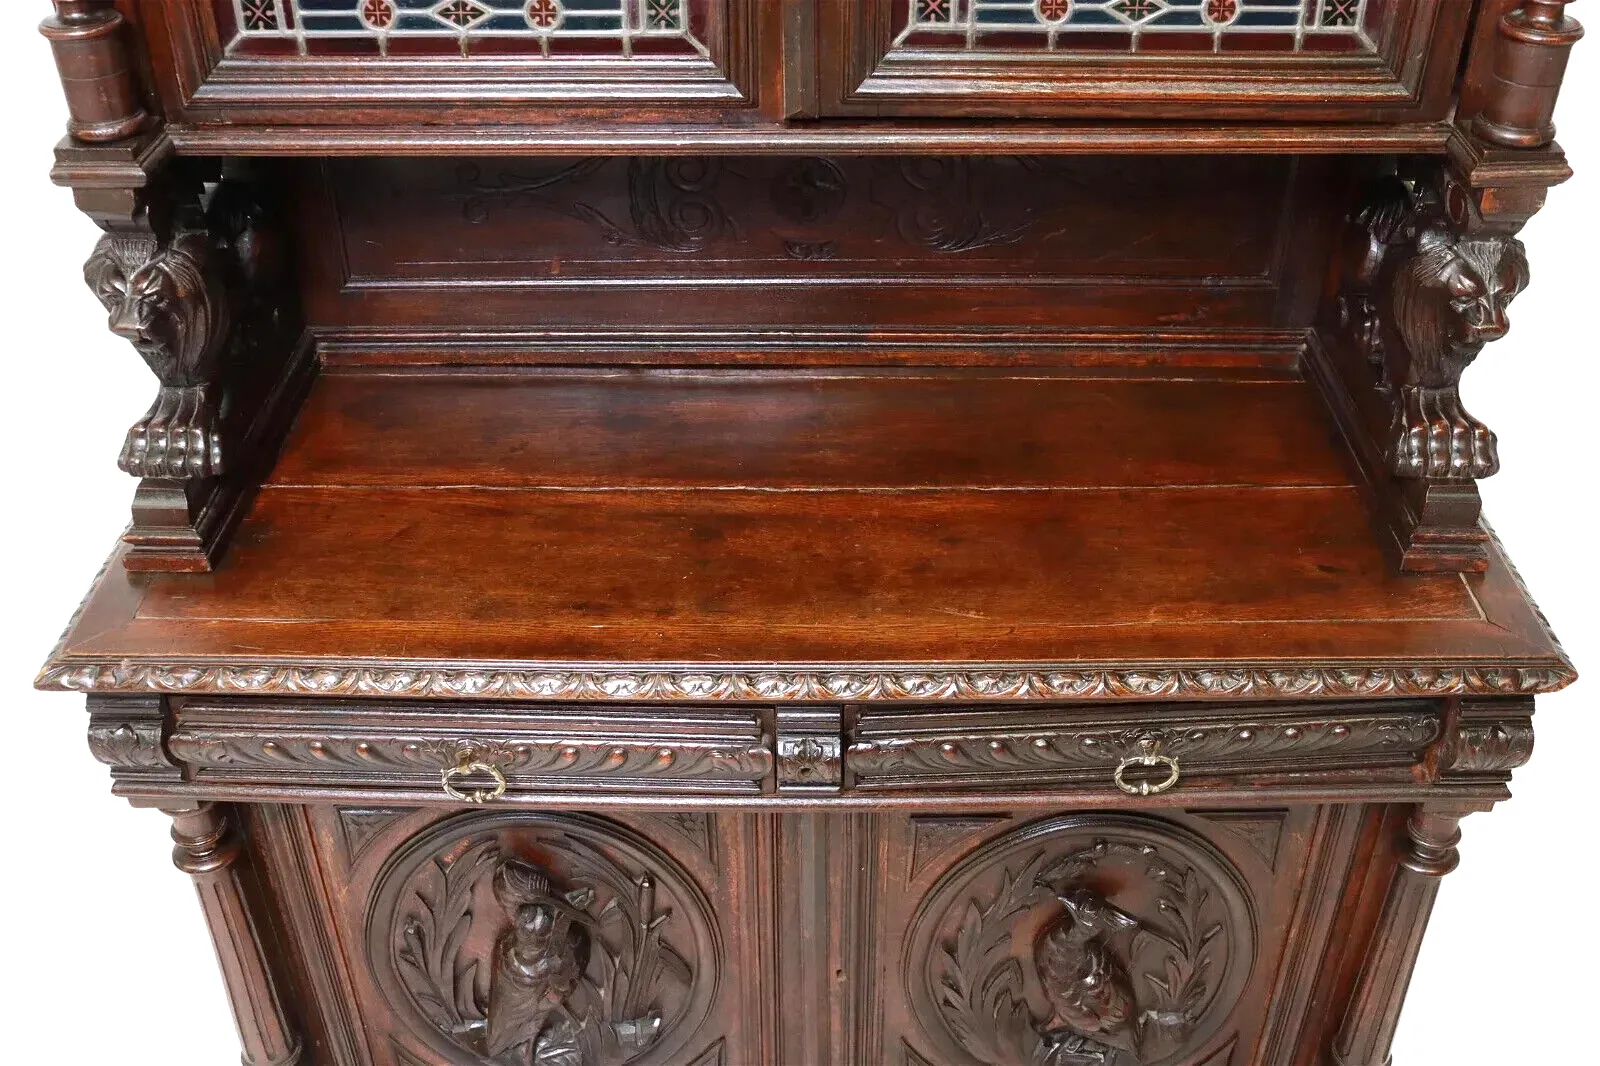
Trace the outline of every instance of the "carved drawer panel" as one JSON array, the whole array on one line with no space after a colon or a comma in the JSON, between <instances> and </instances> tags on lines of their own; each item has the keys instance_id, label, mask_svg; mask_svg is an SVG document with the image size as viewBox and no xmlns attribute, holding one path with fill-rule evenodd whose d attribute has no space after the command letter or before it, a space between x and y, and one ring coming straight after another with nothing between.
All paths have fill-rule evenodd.
<instances>
[{"instance_id":1,"label":"carved drawer panel","mask_svg":"<svg viewBox=\"0 0 1600 1066\"><path fill-rule=\"evenodd\" d=\"M1026 728L1019 727L1017 714L1001 709L901 714L862 713L853 731L844 762L855 790L939 787L1009 789L1083 785L1118 793L1146 795L1190 786L1265 783L1291 773L1301 782L1319 774L1330 781L1359 770L1364 781L1405 780L1442 733L1443 713L1439 705L1424 701L1216 707L1181 705L1043 710L1030 715Z\"/></svg>"},{"instance_id":2,"label":"carved drawer panel","mask_svg":"<svg viewBox=\"0 0 1600 1066\"><path fill-rule=\"evenodd\" d=\"M858 938L842 945L839 966L853 976L851 1010L859 1032L874 1034L851 1061L917 1066L1262 1066L1292 1061L1300 1031L1306 1024L1338 894L1317 892L1348 869L1368 813L1361 807L1172 811L1155 815L1097 812L1052 816L891 814L865 817L855 838L862 850L842 863L861 871L846 906Z\"/></svg>"},{"instance_id":3,"label":"carved drawer panel","mask_svg":"<svg viewBox=\"0 0 1600 1066\"><path fill-rule=\"evenodd\" d=\"M822 78L820 111L825 114L882 115L1111 116L1130 120L1232 118L1380 121L1438 119L1448 109L1450 84L1472 5L1447 0L951 0L826 0L817 6Z\"/></svg>"},{"instance_id":4,"label":"carved drawer panel","mask_svg":"<svg viewBox=\"0 0 1600 1066\"><path fill-rule=\"evenodd\" d=\"M283 807L261 809L257 829L262 845L306 880L282 891L309 983L318 989L315 1006L331 1061L396 1066L537 1063L546 1066L710 1066L760 1061L762 996L770 991L759 974L760 894L754 857L760 821L749 816L699 814L597 816L508 811L455 814L388 808Z\"/></svg>"},{"instance_id":5,"label":"carved drawer panel","mask_svg":"<svg viewBox=\"0 0 1600 1066\"><path fill-rule=\"evenodd\" d=\"M751 709L675 710L655 716L640 709L566 707L556 710L499 706L447 706L369 701L287 701L189 700L180 706L166 747L196 781L217 784L303 784L377 787L415 794L418 790L481 802L507 791L754 793L761 790L773 768L772 745Z\"/></svg>"},{"instance_id":6,"label":"carved drawer panel","mask_svg":"<svg viewBox=\"0 0 1600 1066\"><path fill-rule=\"evenodd\" d=\"M200 123L221 121L299 125L326 123L524 123L548 121L561 108L616 106L615 120L639 119L641 104L688 111L749 105L753 63L753 0L184 0L142 0L142 22L155 54L170 54L174 62L156 69L169 117Z\"/></svg>"}]
</instances>

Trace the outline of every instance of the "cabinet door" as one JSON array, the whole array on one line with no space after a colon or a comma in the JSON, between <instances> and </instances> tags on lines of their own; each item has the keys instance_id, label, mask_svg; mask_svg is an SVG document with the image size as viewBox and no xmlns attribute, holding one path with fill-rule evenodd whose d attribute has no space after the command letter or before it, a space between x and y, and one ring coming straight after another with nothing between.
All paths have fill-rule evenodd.
<instances>
[{"instance_id":1,"label":"cabinet door","mask_svg":"<svg viewBox=\"0 0 1600 1066\"><path fill-rule=\"evenodd\" d=\"M184 0L143 0L140 14L169 117L180 121L308 125L546 123L582 108L589 118L633 122L749 105L754 65L754 0Z\"/></svg>"},{"instance_id":2,"label":"cabinet door","mask_svg":"<svg viewBox=\"0 0 1600 1066\"><path fill-rule=\"evenodd\" d=\"M989 812L867 816L858 854L840 859L852 882L841 894L849 927L837 966L848 977L855 1046L835 1062L927 1066L1280 1066L1293 1062L1313 1017L1319 969L1367 813L1356 807L1282 808L1134 813L1101 811L1020 817Z\"/></svg>"},{"instance_id":3,"label":"cabinet door","mask_svg":"<svg viewBox=\"0 0 1600 1066\"><path fill-rule=\"evenodd\" d=\"M760 817L696 812L589 814L506 809L465 813L365 806L268 808L260 819L279 879L296 867L305 871L298 886L278 890L308 901L287 911L310 975L307 979L331 1061L389 1066L461 1066L517 1062L556 1066L712 1066L763 1061L762 1017L773 990L760 976L763 912Z\"/></svg>"},{"instance_id":4,"label":"cabinet door","mask_svg":"<svg viewBox=\"0 0 1600 1066\"><path fill-rule=\"evenodd\" d=\"M820 112L831 115L1110 117L1134 121L1210 119L1388 121L1440 119L1448 107L1452 76L1473 5L1455 0L814 0L821 72Z\"/></svg>"}]
</instances>

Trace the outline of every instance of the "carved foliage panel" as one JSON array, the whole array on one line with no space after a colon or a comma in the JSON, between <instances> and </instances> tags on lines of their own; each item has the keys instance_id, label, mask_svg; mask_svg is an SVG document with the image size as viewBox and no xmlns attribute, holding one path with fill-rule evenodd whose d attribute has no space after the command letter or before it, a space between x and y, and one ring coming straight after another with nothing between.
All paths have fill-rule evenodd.
<instances>
[{"instance_id":1,"label":"carved foliage panel","mask_svg":"<svg viewBox=\"0 0 1600 1066\"><path fill-rule=\"evenodd\" d=\"M749 880L737 865L745 860L747 823L736 816L709 815L667 823L662 817L500 812L440 816L434 811L313 808L310 812L363 1028L379 1061L448 1063L454 1066L516 1062L552 1066L648 1066L718 1057L755 1048L758 981L745 973L731 944L758 933L736 928L736 916L750 912Z\"/></svg>"},{"instance_id":2,"label":"carved foliage panel","mask_svg":"<svg viewBox=\"0 0 1600 1066\"><path fill-rule=\"evenodd\" d=\"M1010 274L1046 262L1101 276L1126 272L1178 276L1259 276L1269 265L1277 219L1261 210L1261 198L1283 196L1289 167L1283 160L1204 156L1153 167L1147 159L1022 157L836 157L804 156L479 160L460 162L365 160L338 163L335 173L352 272L358 279L437 275L443 257L427 258L448 240L463 266L511 278L578 277L615 274L624 264L651 263L660 274L714 274L736 263L805 276L894 264L941 275L955 268ZM363 238L403 217L407 228L376 247Z\"/></svg>"},{"instance_id":3,"label":"carved foliage panel","mask_svg":"<svg viewBox=\"0 0 1600 1066\"><path fill-rule=\"evenodd\" d=\"M1013 323L1043 315L1117 325L1125 320L1265 325L1273 302L1280 212L1261 205L1284 203L1294 163L1277 157L1191 157L1156 165L1144 158L798 156L471 160L352 160L331 164L329 194L342 223L342 255L333 264L351 316L375 315L375 302L403 292L405 320L465 323L478 314L506 324L556 325L586 320L626 326L738 312L749 325L750 282L760 280L763 313L781 316L789 304L810 319L859 324L865 315L915 315L917 325L984 315ZM1113 281L1131 275L1165 282L1133 298ZM448 285L464 279L486 284L479 299L463 305ZM902 300L883 300L881 286L922 287Z\"/></svg>"},{"instance_id":4,"label":"carved foliage panel","mask_svg":"<svg viewBox=\"0 0 1600 1066\"><path fill-rule=\"evenodd\" d=\"M1262 1009L1285 938L1312 812L1297 807L1252 820L1249 811L1148 815L1085 813L1041 819L1018 817L971 819L956 833L912 815L891 832L891 849L914 861L887 864L879 945L901 994L886 988L872 997L884 1005L882 1060L996 1066L1135 1066L1230 1060L1229 1048L1255 1046L1264 1021Z\"/></svg>"}]
</instances>

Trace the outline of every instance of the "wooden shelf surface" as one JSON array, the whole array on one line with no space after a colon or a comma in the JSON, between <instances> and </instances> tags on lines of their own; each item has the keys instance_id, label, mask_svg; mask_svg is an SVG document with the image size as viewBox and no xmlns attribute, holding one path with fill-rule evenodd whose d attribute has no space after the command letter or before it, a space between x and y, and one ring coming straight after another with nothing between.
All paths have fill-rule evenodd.
<instances>
[{"instance_id":1,"label":"wooden shelf surface","mask_svg":"<svg viewBox=\"0 0 1600 1066\"><path fill-rule=\"evenodd\" d=\"M1383 557L1358 485L1310 386L1285 370L1047 373L402 372L325 370L219 570L207 575L131 575L113 561L40 679L45 687L480 697L670 699L1276 697L1543 691L1571 681L1571 669L1498 551L1487 574L1398 576Z\"/></svg>"}]
</instances>

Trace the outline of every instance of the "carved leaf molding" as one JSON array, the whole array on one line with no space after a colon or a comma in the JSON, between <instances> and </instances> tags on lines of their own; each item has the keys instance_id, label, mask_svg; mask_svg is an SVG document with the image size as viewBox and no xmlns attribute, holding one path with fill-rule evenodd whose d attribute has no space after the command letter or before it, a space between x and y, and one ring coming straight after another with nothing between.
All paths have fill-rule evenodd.
<instances>
[{"instance_id":1,"label":"carved leaf molding","mask_svg":"<svg viewBox=\"0 0 1600 1066\"><path fill-rule=\"evenodd\" d=\"M35 687L80 692L134 692L395 697L569 701L589 700L673 702L849 700L858 702L1214 698L1268 699L1530 695L1557 691L1577 680L1570 665L1414 668L1354 666L1293 669L1247 667L1220 669L1149 667L1064 670L1045 668L1001 672L901 669L706 672L698 670L635 671L383 668L364 665L235 665L121 661L46 665Z\"/></svg>"},{"instance_id":2,"label":"carved leaf molding","mask_svg":"<svg viewBox=\"0 0 1600 1066\"><path fill-rule=\"evenodd\" d=\"M310 767L378 773L397 770L434 773L457 764L463 754L495 765L504 773L528 776L641 778L659 780L759 781L769 775L774 757L768 747L754 743L746 746L669 741L570 739L479 739L245 732L218 734L182 730L169 737L169 748L177 758L198 767L298 770Z\"/></svg>"},{"instance_id":3,"label":"carved leaf molding","mask_svg":"<svg viewBox=\"0 0 1600 1066\"><path fill-rule=\"evenodd\" d=\"M1182 759L1219 762L1286 756L1349 755L1382 751L1419 752L1439 737L1441 722L1437 713L1401 715L1344 716L1339 718L1241 722L1169 729L1110 727L1077 730L958 734L866 740L851 745L846 758L857 776L917 775L1032 770L1060 770L1114 766L1125 758L1140 753L1146 740L1158 740L1161 753Z\"/></svg>"},{"instance_id":4,"label":"carved leaf molding","mask_svg":"<svg viewBox=\"0 0 1600 1066\"><path fill-rule=\"evenodd\" d=\"M92 754L100 762L116 768L136 768L147 769L166 768L171 766L161 743L161 724L158 720L141 722L93 722L88 732L88 743Z\"/></svg>"},{"instance_id":5,"label":"carved leaf molding","mask_svg":"<svg viewBox=\"0 0 1600 1066\"><path fill-rule=\"evenodd\" d=\"M1465 721L1459 726L1441 762L1440 770L1450 774L1467 773L1507 774L1528 762L1533 752L1535 738L1531 720L1523 719Z\"/></svg>"}]
</instances>

